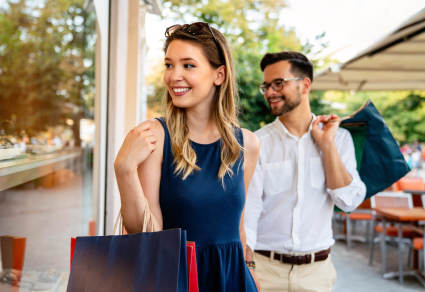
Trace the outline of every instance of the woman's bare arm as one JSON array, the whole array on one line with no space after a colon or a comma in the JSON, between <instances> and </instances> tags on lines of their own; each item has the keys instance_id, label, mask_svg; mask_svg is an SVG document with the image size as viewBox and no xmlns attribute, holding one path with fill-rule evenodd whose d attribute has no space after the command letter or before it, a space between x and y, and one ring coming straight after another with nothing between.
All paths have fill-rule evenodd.
<instances>
[{"instance_id":1,"label":"woman's bare arm","mask_svg":"<svg viewBox=\"0 0 425 292\"><path fill-rule=\"evenodd\" d=\"M159 185L161 174L162 155L164 136L164 132L159 121L155 120L150 120L144 122L133 129L129 133L126 137L115 160L114 167L121 199L121 211L125 228L130 233L141 232L145 216L147 214L148 222L147 221L148 231L157 231L162 230L162 216L159 204Z\"/></svg>"}]
</instances>

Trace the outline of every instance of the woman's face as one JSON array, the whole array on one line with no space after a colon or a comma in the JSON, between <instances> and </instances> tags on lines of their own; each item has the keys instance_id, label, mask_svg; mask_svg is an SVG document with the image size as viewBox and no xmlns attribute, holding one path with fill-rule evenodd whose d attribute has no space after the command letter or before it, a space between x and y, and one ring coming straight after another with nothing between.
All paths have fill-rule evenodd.
<instances>
[{"instance_id":1,"label":"woman's face","mask_svg":"<svg viewBox=\"0 0 425 292\"><path fill-rule=\"evenodd\" d=\"M164 82L172 99L174 106L181 108L192 108L200 106L210 108L214 98L216 87L224 81L224 66L217 68L212 67L207 58L204 54L200 46L191 41L177 40L173 40L169 45L165 57L165 65Z\"/></svg>"}]
</instances>

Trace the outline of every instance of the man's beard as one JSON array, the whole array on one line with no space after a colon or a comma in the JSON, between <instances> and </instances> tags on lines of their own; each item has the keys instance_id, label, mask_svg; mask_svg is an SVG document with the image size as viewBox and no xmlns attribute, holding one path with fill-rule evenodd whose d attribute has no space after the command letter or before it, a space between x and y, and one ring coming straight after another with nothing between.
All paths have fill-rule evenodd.
<instances>
[{"instance_id":1,"label":"man's beard","mask_svg":"<svg viewBox=\"0 0 425 292\"><path fill-rule=\"evenodd\" d=\"M279 116L291 111L297 107L301 102L301 97L298 93L295 99L291 101L289 100L284 96L282 96L278 97L284 101L284 102L283 106L279 107L274 107L274 108L270 106L270 102L268 101L271 110L271 114L275 116ZM277 97L272 97L275 98Z\"/></svg>"}]
</instances>

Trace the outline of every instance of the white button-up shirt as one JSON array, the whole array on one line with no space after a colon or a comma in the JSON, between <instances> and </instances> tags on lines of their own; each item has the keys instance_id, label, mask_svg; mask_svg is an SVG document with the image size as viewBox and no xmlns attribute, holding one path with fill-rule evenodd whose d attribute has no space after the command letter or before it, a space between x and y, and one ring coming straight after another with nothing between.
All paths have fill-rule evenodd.
<instances>
[{"instance_id":1,"label":"white button-up shirt","mask_svg":"<svg viewBox=\"0 0 425 292\"><path fill-rule=\"evenodd\" d=\"M249 187L244 218L248 246L253 250L270 250L288 254L312 252L329 248L334 242L331 226L334 204L343 210L350 211L354 209L364 200L367 189L357 173L354 147L351 135L347 130L339 128L336 135L335 141L340 157L348 172L352 177L352 182L347 186L332 190L326 187L324 166L322 162L321 151L311 135L311 124L307 133L300 138L291 134L278 118L274 121L256 132L261 144L259 159L257 166Z\"/></svg>"}]
</instances>

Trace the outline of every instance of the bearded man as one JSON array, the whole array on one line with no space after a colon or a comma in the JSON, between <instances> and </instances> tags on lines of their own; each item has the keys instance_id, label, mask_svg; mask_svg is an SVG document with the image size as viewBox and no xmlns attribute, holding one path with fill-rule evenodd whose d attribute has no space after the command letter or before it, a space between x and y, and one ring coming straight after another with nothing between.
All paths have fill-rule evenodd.
<instances>
[{"instance_id":1,"label":"bearded man","mask_svg":"<svg viewBox=\"0 0 425 292\"><path fill-rule=\"evenodd\" d=\"M260 282L263 291L332 291L336 278L336 272L331 259L330 248L334 243L331 225L334 205L345 211L352 211L365 199L366 189L356 169L354 145L350 133L346 130L339 127L340 119L335 115L316 116L310 111L309 96L313 79L313 65L302 53L287 51L277 53L269 53L264 56L260 65L264 75L260 90L270 106L271 112L278 118L256 132L261 142L260 155L256 169L248 191L244 220L247 240L246 253L246 260L254 279Z\"/></svg>"}]
</instances>

